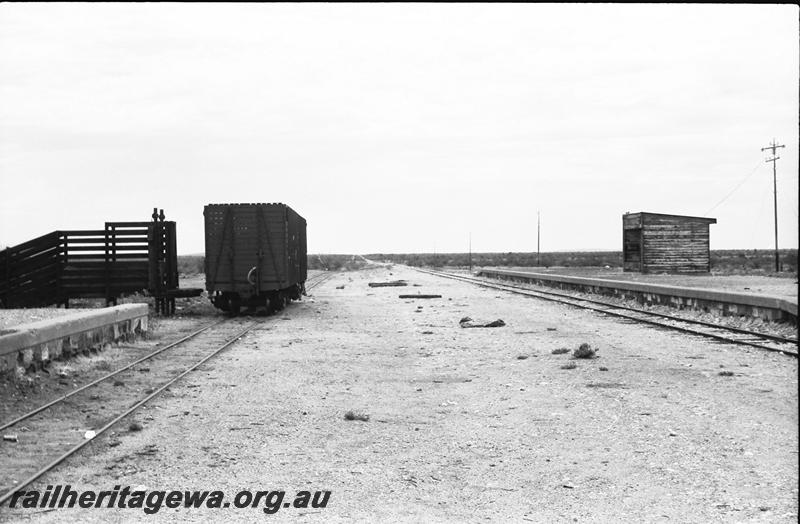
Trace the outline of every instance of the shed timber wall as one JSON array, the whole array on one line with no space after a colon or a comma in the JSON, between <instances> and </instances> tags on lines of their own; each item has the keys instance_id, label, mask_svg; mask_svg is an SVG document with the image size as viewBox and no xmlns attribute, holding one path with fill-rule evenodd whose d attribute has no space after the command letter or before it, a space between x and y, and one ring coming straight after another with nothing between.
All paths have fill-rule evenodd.
<instances>
[{"instance_id":1,"label":"shed timber wall","mask_svg":"<svg viewBox=\"0 0 800 524\"><path fill-rule=\"evenodd\" d=\"M709 224L716 223L716 219L651 213L636 213L623 215L623 262L625 271L640 271L644 273L706 273L710 271L710 245Z\"/></svg>"}]
</instances>

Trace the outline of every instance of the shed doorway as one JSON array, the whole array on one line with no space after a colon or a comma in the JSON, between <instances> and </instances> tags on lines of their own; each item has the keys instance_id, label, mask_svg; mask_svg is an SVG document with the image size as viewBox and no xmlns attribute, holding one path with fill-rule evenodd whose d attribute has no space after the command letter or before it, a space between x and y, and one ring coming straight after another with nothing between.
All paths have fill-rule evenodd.
<instances>
[{"instance_id":1,"label":"shed doorway","mask_svg":"<svg viewBox=\"0 0 800 524\"><path fill-rule=\"evenodd\" d=\"M627 269L641 270L642 252L642 228L636 228L634 229L628 229L624 230L623 247L623 257L624 267Z\"/></svg>"}]
</instances>

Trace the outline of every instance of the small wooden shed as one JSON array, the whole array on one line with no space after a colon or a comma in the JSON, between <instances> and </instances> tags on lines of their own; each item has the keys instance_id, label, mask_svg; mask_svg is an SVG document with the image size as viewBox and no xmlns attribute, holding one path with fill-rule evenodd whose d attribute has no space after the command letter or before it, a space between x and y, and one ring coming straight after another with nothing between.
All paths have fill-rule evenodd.
<instances>
[{"instance_id":1,"label":"small wooden shed","mask_svg":"<svg viewBox=\"0 0 800 524\"><path fill-rule=\"evenodd\" d=\"M642 212L623 214L623 271L633 271L645 273L706 273L710 271L710 260L709 225L717 222L715 218L710 218Z\"/></svg>"}]
</instances>

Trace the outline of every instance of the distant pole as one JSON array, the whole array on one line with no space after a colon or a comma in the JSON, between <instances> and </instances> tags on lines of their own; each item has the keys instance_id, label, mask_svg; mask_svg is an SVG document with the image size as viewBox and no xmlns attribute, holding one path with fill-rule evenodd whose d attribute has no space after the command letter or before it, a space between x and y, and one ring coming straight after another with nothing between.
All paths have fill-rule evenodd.
<instances>
[{"instance_id":1,"label":"distant pole","mask_svg":"<svg viewBox=\"0 0 800 524\"><path fill-rule=\"evenodd\" d=\"M469 263L469 271L471 272L473 268L472 260L471 243L471 231L469 234L469 259L468 257Z\"/></svg>"},{"instance_id":2,"label":"distant pole","mask_svg":"<svg viewBox=\"0 0 800 524\"><path fill-rule=\"evenodd\" d=\"M540 260L540 213L541 212L537 211L537 266L541 267Z\"/></svg>"},{"instance_id":3,"label":"distant pole","mask_svg":"<svg viewBox=\"0 0 800 524\"><path fill-rule=\"evenodd\" d=\"M778 227L777 204L776 164L776 162L780 157L776 156L776 149L785 147L785 145L778 145L774 138L771 145L760 150L762 151L771 150L772 154L772 158L766 159L766 162L773 162L773 181L774 203L774 218L775 240L775 271L780 272L778 245Z\"/></svg>"}]
</instances>

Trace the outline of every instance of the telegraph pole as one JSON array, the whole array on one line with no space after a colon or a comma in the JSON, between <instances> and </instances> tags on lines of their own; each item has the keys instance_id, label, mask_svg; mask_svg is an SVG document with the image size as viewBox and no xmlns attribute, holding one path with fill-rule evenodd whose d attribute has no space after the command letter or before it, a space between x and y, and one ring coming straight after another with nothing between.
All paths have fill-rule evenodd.
<instances>
[{"instance_id":1,"label":"telegraph pole","mask_svg":"<svg viewBox=\"0 0 800 524\"><path fill-rule=\"evenodd\" d=\"M541 212L537 211L537 267L541 266L540 261L540 213Z\"/></svg>"},{"instance_id":2,"label":"telegraph pole","mask_svg":"<svg viewBox=\"0 0 800 524\"><path fill-rule=\"evenodd\" d=\"M471 231L469 234L469 270L471 274L473 267L472 259L471 242Z\"/></svg>"},{"instance_id":3,"label":"telegraph pole","mask_svg":"<svg viewBox=\"0 0 800 524\"><path fill-rule=\"evenodd\" d=\"M774 217L775 239L775 271L780 272L778 245L778 229L777 206L777 196L776 173L776 162L780 157L776 156L776 149L785 147L785 145L778 145L774 138L771 145L760 150L762 151L771 150L772 158L766 159L766 162L773 162L773 179L774 201Z\"/></svg>"}]
</instances>

